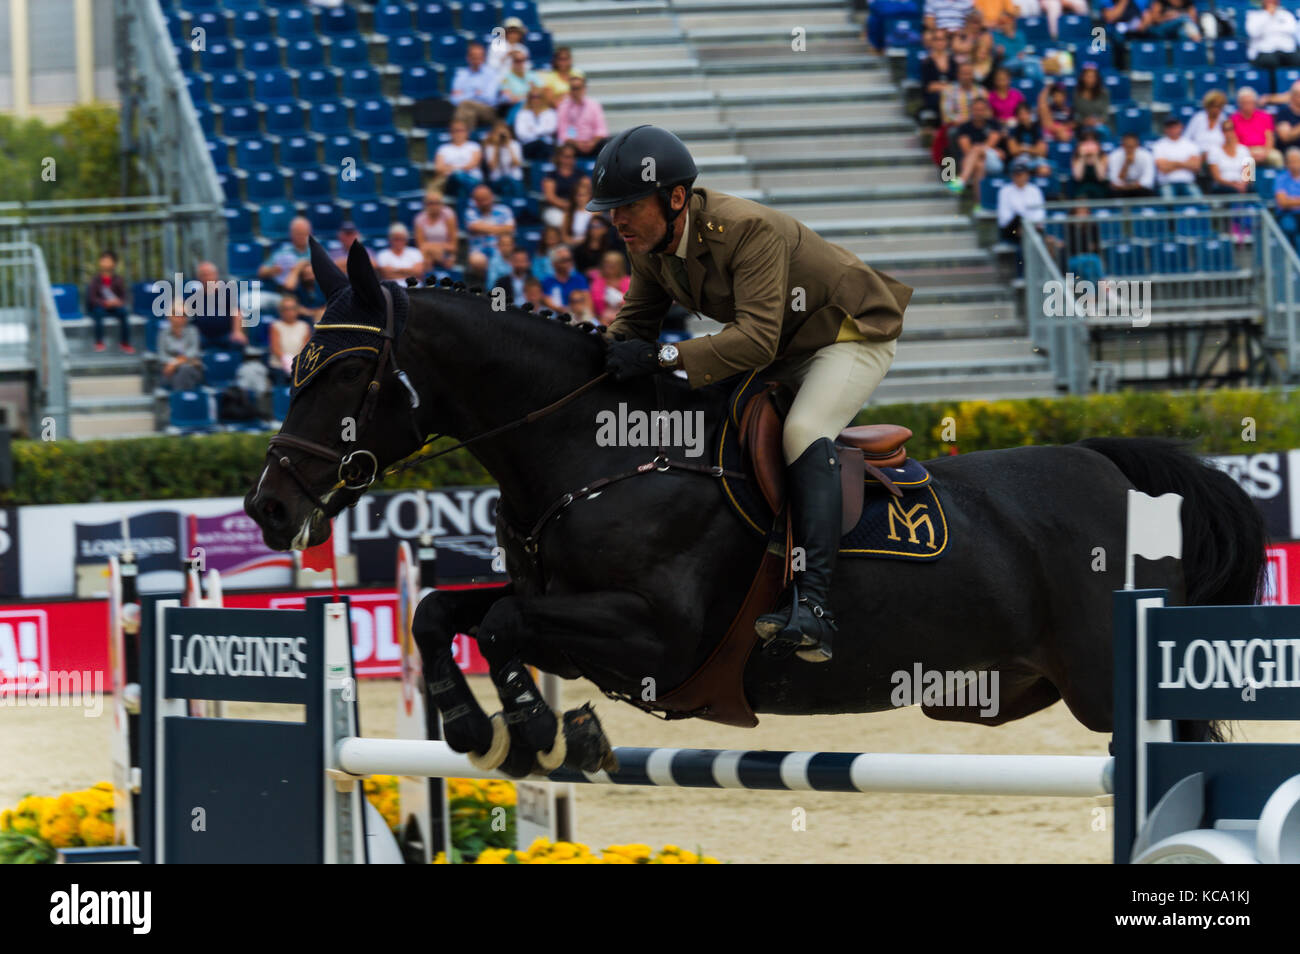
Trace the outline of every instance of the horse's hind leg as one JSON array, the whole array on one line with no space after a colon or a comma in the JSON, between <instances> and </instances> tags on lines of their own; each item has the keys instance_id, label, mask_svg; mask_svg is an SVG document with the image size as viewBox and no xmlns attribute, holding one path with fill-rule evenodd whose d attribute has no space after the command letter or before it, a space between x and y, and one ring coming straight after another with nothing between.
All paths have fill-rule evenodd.
<instances>
[{"instance_id":1,"label":"horse's hind leg","mask_svg":"<svg viewBox=\"0 0 1300 954\"><path fill-rule=\"evenodd\" d=\"M493 725L475 698L451 652L452 642L457 633L472 633L494 603L512 593L512 586L456 591L434 591L422 599L414 614L412 633L420 652L426 685L432 701L442 715L444 739L456 752L484 754L490 750L494 736Z\"/></svg>"},{"instance_id":2,"label":"horse's hind leg","mask_svg":"<svg viewBox=\"0 0 1300 954\"><path fill-rule=\"evenodd\" d=\"M1061 695L1049 681L1034 673L1004 670L996 671L998 676L990 705L922 705L922 710L926 716L939 721L953 721L995 726L1019 719L1048 707L1061 699Z\"/></svg>"}]
</instances>

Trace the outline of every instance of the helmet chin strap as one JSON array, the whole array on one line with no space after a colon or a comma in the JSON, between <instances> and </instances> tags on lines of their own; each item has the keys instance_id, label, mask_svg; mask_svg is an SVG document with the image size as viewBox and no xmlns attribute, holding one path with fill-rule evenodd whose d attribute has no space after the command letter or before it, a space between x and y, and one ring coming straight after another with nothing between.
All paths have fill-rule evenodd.
<instances>
[{"instance_id":1,"label":"helmet chin strap","mask_svg":"<svg viewBox=\"0 0 1300 954\"><path fill-rule=\"evenodd\" d=\"M668 247L672 240L673 232L673 225L677 218L686 207L689 200L689 189L682 207L678 209L672 209L670 198L666 197L662 191L659 194L666 221L666 225L664 234L660 241L649 251L653 254L662 254Z\"/></svg>"}]
</instances>

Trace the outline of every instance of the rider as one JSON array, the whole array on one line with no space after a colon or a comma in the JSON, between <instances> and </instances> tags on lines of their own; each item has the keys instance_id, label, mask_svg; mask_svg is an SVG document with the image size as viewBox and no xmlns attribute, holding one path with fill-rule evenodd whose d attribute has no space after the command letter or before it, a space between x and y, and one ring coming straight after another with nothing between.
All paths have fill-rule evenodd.
<instances>
[{"instance_id":1,"label":"rider","mask_svg":"<svg viewBox=\"0 0 1300 954\"><path fill-rule=\"evenodd\" d=\"M790 216L743 198L693 186L698 170L686 146L670 131L644 124L615 135L596 157L590 212L606 211L626 244L632 264L631 284L610 331L607 368L617 380L681 368L694 388L772 364L769 374L797 391L783 429L783 451L788 470L795 543L804 549L806 564L798 579L798 598L776 613L760 616L755 629L765 641L776 637L799 646L799 657L816 663L830 659L834 622L829 606L829 590L840 538L841 488L834 438L855 417L891 365L911 289L864 264L857 256L827 241ZM674 301L726 324L721 332L656 348L661 320Z\"/></svg>"}]
</instances>

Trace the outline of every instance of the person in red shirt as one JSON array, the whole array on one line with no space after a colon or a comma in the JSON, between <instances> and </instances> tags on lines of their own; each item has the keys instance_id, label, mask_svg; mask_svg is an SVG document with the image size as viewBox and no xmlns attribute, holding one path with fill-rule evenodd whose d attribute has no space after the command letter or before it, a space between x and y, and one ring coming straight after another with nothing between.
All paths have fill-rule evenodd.
<instances>
[{"instance_id":1,"label":"person in red shirt","mask_svg":"<svg viewBox=\"0 0 1300 954\"><path fill-rule=\"evenodd\" d=\"M589 158L597 154L607 140L609 132L602 106L596 101L587 97L585 74L575 70L570 79L569 94L562 99L557 107L557 142L574 145L580 157Z\"/></svg>"},{"instance_id":2,"label":"person in red shirt","mask_svg":"<svg viewBox=\"0 0 1300 954\"><path fill-rule=\"evenodd\" d=\"M1242 87L1237 94L1237 111L1232 117L1240 143L1247 148L1257 165L1279 167L1283 164L1281 155L1276 147L1273 115L1258 107L1259 101L1256 91L1250 87Z\"/></svg>"},{"instance_id":3,"label":"person in red shirt","mask_svg":"<svg viewBox=\"0 0 1300 954\"><path fill-rule=\"evenodd\" d=\"M135 351L130 342L128 313L125 302L126 292L124 281L116 272L118 261L115 252L105 250L98 259L98 271L87 287L86 306L94 325L95 350L100 353L106 348L103 339L105 317L117 318L120 330L120 350L131 355Z\"/></svg>"}]
</instances>

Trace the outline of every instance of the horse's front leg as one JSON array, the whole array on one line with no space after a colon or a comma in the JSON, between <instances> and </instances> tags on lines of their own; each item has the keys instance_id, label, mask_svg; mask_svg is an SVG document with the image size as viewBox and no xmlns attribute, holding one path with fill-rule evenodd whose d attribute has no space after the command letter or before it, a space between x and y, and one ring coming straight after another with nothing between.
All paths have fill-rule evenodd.
<instances>
[{"instance_id":1,"label":"horse's front leg","mask_svg":"<svg viewBox=\"0 0 1300 954\"><path fill-rule=\"evenodd\" d=\"M412 633L421 655L424 677L431 700L441 714L445 741L454 751L485 756L493 749L494 726L475 698L452 654L452 642L457 633L472 634L493 604L513 593L513 586L500 587L455 591L434 591L421 600L413 617ZM496 733L499 748L504 745L505 732Z\"/></svg>"},{"instance_id":2,"label":"horse's front leg","mask_svg":"<svg viewBox=\"0 0 1300 954\"><path fill-rule=\"evenodd\" d=\"M516 778L539 769L547 772L563 764L585 772L617 767L608 743L590 706L569 711L561 721L546 703L523 658L528 654L540 657L562 655L583 671L616 673L624 683L636 684L658 672L664 644L655 637L645 599L630 592L609 592L529 597L514 596L495 602L482 622L477 637L503 705L503 718L510 732L511 746L500 767Z\"/></svg>"}]
</instances>

